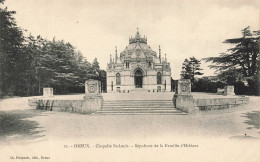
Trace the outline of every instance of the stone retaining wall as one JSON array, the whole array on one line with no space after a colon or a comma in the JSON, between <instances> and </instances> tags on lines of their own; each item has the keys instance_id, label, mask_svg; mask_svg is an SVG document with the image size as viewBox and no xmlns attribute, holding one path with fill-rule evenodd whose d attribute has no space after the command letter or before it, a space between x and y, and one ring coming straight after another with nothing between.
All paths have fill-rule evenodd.
<instances>
[{"instance_id":1,"label":"stone retaining wall","mask_svg":"<svg viewBox=\"0 0 260 162\"><path fill-rule=\"evenodd\" d=\"M231 107L235 107L241 105L245 105L249 103L249 97L238 97L236 98L222 98L204 99L196 99L195 102L195 109L202 110L215 110L226 109Z\"/></svg>"},{"instance_id":2,"label":"stone retaining wall","mask_svg":"<svg viewBox=\"0 0 260 162\"><path fill-rule=\"evenodd\" d=\"M177 109L181 110L190 114L195 113L197 112L195 111L204 111L215 110L226 109L231 107L235 107L241 105L245 105L249 103L249 97L243 97L227 98L223 98L201 99L195 99L194 100L192 96L184 96L180 95L174 99L174 103L173 103ZM95 111L88 109L86 105L87 100L62 100L47 98L34 98L28 100L31 107L35 109L54 111L69 112L76 113L89 114Z\"/></svg>"},{"instance_id":3,"label":"stone retaining wall","mask_svg":"<svg viewBox=\"0 0 260 162\"><path fill-rule=\"evenodd\" d=\"M249 97L245 97L225 98L215 98L209 99L211 98L205 99L192 99L194 98L190 95L191 96L185 95L174 95L173 102L174 106L178 109L189 114L191 114L195 113L199 111L205 111L216 110L227 109L232 107L236 107L240 105L245 105L249 103Z\"/></svg>"},{"instance_id":4,"label":"stone retaining wall","mask_svg":"<svg viewBox=\"0 0 260 162\"><path fill-rule=\"evenodd\" d=\"M84 108L85 103L84 100L61 100L49 99L43 98L45 99L29 99L29 104L32 108L37 109L43 110L56 111L81 113L87 113L85 109Z\"/></svg>"}]
</instances>

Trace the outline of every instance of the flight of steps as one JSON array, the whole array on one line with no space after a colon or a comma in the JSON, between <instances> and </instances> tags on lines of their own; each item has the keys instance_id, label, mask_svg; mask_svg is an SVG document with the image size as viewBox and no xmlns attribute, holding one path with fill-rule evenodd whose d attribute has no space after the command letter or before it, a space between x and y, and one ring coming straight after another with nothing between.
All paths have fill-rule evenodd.
<instances>
[{"instance_id":1,"label":"flight of steps","mask_svg":"<svg viewBox=\"0 0 260 162\"><path fill-rule=\"evenodd\" d=\"M97 111L96 114L112 115L116 115L120 114L124 115L141 114L147 114L166 115L170 115L168 114L177 115L184 115L188 114L176 109L173 104L172 100L111 100L109 101L104 101L103 104L102 109Z\"/></svg>"},{"instance_id":2,"label":"flight of steps","mask_svg":"<svg viewBox=\"0 0 260 162\"><path fill-rule=\"evenodd\" d=\"M132 93L138 92L136 93L144 92L148 92L148 90L143 88L135 88L130 91Z\"/></svg>"}]
</instances>

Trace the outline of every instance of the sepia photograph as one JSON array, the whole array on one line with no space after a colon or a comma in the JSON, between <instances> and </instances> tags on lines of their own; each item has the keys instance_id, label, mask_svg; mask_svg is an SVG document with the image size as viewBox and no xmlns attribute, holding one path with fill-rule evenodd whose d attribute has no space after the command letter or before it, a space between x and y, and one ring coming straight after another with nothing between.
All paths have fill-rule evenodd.
<instances>
[{"instance_id":1,"label":"sepia photograph","mask_svg":"<svg viewBox=\"0 0 260 162\"><path fill-rule=\"evenodd\" d=\"M260 13L260 1L256 0L0 0L0 162L21 162L25 161L56 162L152 162L192 161L197 162L260 162Z\"/></svg>"}]
</instances>

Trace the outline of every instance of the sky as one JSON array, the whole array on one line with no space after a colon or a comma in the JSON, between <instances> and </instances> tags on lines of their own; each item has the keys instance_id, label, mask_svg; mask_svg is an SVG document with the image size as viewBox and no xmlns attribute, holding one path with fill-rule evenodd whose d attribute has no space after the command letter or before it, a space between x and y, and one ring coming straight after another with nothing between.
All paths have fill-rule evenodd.
<instances>
[{"instance_id":1,"label":"sky","mask_svg":"<svg viewBox=\"0 0 260 162\"><path fill-rule=\"evenodd\" d=\"M250 25L252 31L260 29L260 10L259 12L260 1L256 0L141 0L42 0L6 0L5 5L10 10L16 11L15 18L19 27L26 30L35 36L39 35L51 41L54 36L56 40L63 40L72 44L78 50L82 52L86 59L90 62L97 58L101 68L105 70L111 53L114 57L116 45L119 53L124 50L128 43L129 36L134 36L138 27L141 35L147 36L149 46L158 53L160 44L163 56L167 53L167 61L171 63L172 79L179 79L182 64L185 59L193 56L198 59L215 56L219 56L219 53L224 52L232 46L223 43L224 39L240 37L242 28L243 29ZM209 63L201 62L201 67L205 76L210 76L215 75L214 70L208 68Z\"/></svg>"}]
</instances>

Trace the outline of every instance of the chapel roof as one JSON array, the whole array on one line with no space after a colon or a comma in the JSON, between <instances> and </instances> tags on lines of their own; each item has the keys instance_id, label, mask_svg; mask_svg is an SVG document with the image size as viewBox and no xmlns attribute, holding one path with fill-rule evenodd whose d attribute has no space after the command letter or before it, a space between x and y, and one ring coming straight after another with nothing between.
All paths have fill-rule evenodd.
<instances>
[{"instance_id":1,"label":"chapel roof","mask_svg":"<svg viewBox=\"0 0 260 162\"><path fill-rule=\"evenodd\" d=\"M131 57L131 56L137 48L140 49L141 49L142 53L147 57L149 57L156 56L156 52L152 50L150 46L148 45L147 44L147 37L144 36L144 37L141 36L138 30L137 31L135 37L132 37L132 35L129 39L129 44L125 49L125 50L120 53L120 57L124 56L127 57Z\"/></svg>"}]
</instances>

